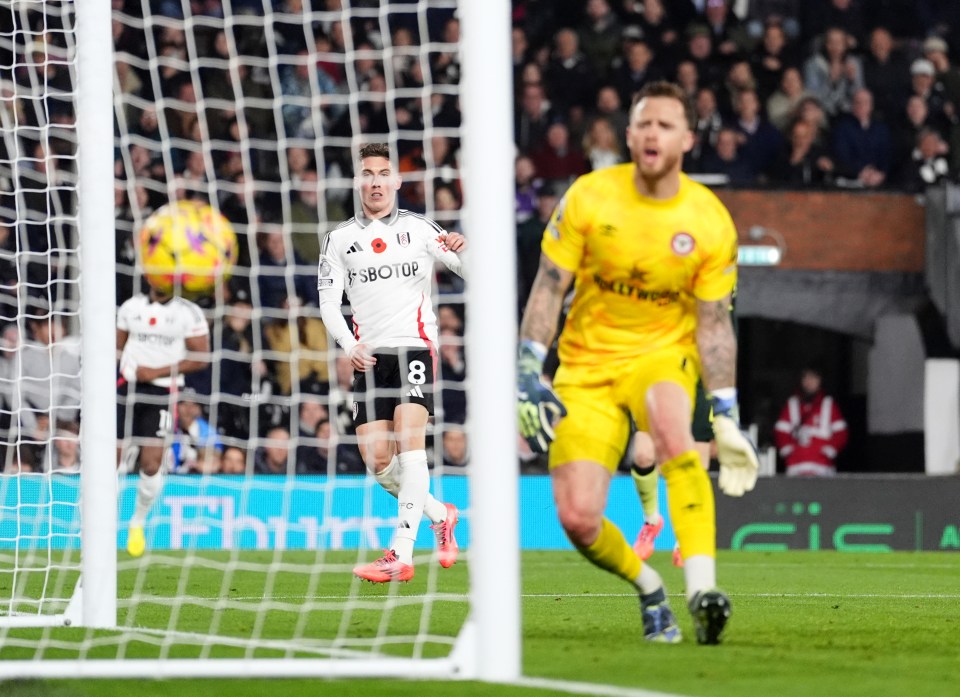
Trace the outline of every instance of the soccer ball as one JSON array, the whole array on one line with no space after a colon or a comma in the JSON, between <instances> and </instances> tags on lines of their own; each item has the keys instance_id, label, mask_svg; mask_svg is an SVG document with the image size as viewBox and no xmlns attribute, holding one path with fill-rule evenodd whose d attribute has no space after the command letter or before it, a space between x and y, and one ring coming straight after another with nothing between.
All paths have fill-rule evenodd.
<instances>
[{"instance_id":1,"label":"soccer ball","mask_svg":"<svg viewBox=\"0 0 960 697\"><path fill-rule=\"evenodd\" d=\"M169 295L177 291L189 296L200 296L212 293L218 282L228 281L233 265L237 261L238 247L236 235L229 221L208 204L197 201L178 201L163 206L148 218L140 232L139 258L146 279L153 288Z\"/></svg>"}]
</instances>

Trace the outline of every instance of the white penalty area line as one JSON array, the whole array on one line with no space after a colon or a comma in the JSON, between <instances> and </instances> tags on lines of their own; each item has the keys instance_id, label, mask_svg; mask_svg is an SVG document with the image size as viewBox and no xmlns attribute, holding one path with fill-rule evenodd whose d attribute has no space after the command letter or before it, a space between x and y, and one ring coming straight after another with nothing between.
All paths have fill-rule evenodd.
<instances>
[{"instance_id":1,"label":"white penalty area line","mask_svg":"<svg viewBox=\"0 0 960 697\"><path fill-rule=\"evenodd\" d=\"M544 689L570 694L589 695L595 697L685 697L682 695L653 691L642 689L591 683L579 682L525 676L505 684L524 687Z\"/></svg>"}]
</instances>

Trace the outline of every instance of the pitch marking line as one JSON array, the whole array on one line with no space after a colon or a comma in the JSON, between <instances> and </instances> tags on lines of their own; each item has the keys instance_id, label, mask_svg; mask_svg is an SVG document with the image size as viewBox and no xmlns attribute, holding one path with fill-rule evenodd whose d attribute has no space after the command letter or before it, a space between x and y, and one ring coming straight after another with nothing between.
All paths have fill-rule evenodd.
<instances>
[{"instance_id":1,"label":"pitch marking line","mask_svg":"<svg viewBox=\"0 0 960 697\"><path fill-rule=\"evenodd\" d=\"M596 697L684 697L673 693L656 692L648 690L590 683L578 682L532 677L522 677L507 684L533 688L547 689L570 694L590 695Z\"/></svg>"},{"instance_id":2,"label":"pitch marking line","mask_svg":"<svg viewBox=\"0 0 960 697\"><path fill-rule=\"evenodd\" d=\"M960 593L837 593L815 592L804 593L771 592L767 593L727 593L734 598L831 598L904 600L915 599L946 600L960 600ZM355 601L359 602L388 599L379 596L328 595L310 596L295 596L274 596L270 598L259 596L244 596L227 598L232 602L299 602L315 600L320 601ZM636 593L542 593L538 594L521 594L520 598L574 598L579 599L602 598L636 598ZM431 599L441 602L470 600L468 594L445 593L440 595L422 594L405 594L401 596L391 596L390 599L407 600L420 598ZM219 597L193 599L214 602L219 601ZM674 597L683 597L683 593L670 593ZM151 598L152 603L159 599Z\"/></svg>"}]
</instances>

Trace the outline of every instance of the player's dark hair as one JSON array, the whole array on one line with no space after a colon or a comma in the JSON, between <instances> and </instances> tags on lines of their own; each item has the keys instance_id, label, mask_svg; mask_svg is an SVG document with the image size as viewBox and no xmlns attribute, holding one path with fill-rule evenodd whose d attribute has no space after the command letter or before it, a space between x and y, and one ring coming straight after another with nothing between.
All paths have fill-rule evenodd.
<instances>
[{"instance_id":1,"label":"player's dark hair","mask_svg":"<svg viewBox=\"0 0 960 697\"><path fill-rule=\"evenodd\" d=\"M384 143L369 143L362 146L359 151L359 159L362 160L369 157L381 157L390 160L390 150L388 144Z\"/></svg>"},{"instance_id":2,"label":"player's dark hair","mask_svg":"<svg viewBox=\"0 0 960 697\"><path fill-rule=\"evenodd\" d=\"M695 129L696 123L696 113L692 102L681 86L668 81L656 81L646 85L633 96L629 113L631 117L636 106L642 99L649 97L665 97L675 99L681 103L689 126L691 130Z\"/></svg>"}]
</instances>

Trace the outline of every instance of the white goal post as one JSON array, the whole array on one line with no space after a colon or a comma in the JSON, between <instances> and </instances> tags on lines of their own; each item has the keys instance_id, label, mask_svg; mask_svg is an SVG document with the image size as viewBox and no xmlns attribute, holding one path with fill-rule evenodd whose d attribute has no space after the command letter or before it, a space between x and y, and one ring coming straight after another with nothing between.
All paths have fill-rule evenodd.
<instances>
[{"instance_id":1,"label":"white goal post","mask_svg":"<svg viewBox=\"0 0 960 697\"><path fill-rule=\"evenodd\" d=\"M248 640L183 631L175 623L181 607L178 598L150 599L162 612L171 614L169 628L153 635L135 620L137 598L118 598L118 573L135 574L134 594L147 586L142 568L127 560L118 566L118 483L116 460L114 221L114 109L111 4L108 0L77 0L75 13L78 209L80 273L80 333L82 352L82 403L80 499L80 583L64 615L0 615L0 679L71 677L393 677L516 681L521 675L518 457L515 418L515 362L516 314L512 112L512 74L510 62L510 3L505 0L439 2L455 9L462 26L461 67L463 230L470 241L464 345L469 372L465 383L471 405L466 428L472 435L468 514L473 528L465 558L469 566L468 614L447 655L434 656L420 648L430 640L430 615L444 612L446 597L431 574L419 628L428 638L416 641L413 657L390 656L391 642L384 629L391 612L400 612L412 602L392 589L378 606L352 586L355 597L335 601L318 594L320 583L311 578L306 587L317 596L302 599L311 610L341 604L349 614L380 607L385 616L372 640L349 643L340 636L330 646L297 648L256 634ZM214 568L226 576L221 591L229 591L231 574L253 568L236 549L225 560L186 559L184 576ZM382 22L391 8L424 15L439 3L422 0L407 4L356 3L358 15ZM71 639L57 633L62 625L84 633L76 658L54 658L42 653L48 647L69 650ZM232 598L208 597L189 601L221 622L224 611L241 604ZM253 627L259 630L264 613L296 611L297 599L270 599L265 593ZM269 574L289 570L278 550L253 570ZM139 640L157 648L158 658L138 658L127 646ZM119 636L119 655L109 659L95 658L97 648ZM31 657L4 658L4 645L26 652L34 640L40 648ZM174 648L181 638L199 655L183 659ZM306 485L310 491L332 497L328 483ZM224 27L233 26L230 0L223 1ZM227 646L231 657L216 657L210 645ZM285 501L296 493L294 484L279 485ZM349 574L349 568L332 561L328 573ZM18 634L26 626L43 627L35 636ZM348 20L354 8L345 0L341 9ZM157 565L172 564L171 557L157 555ZM364 510L369 510L370 484L366 485ZM272 0L262 0L265 14L272 12ZM149 15L139 20L148 28L154 25ZM277 103L273 115L279 122L282 104ZM313 0L315 16L325 3ZM276 65L270 65L271 80L277 81ZM298 624L295 639L308 635ZM303 0L304 12L311 12L311 0ZM249 153L244 150L243 165L249 167ZM384 48L385 62L394 54ZM362 142L355 132L351 145Z\"/></svg>"}]
</instances>

